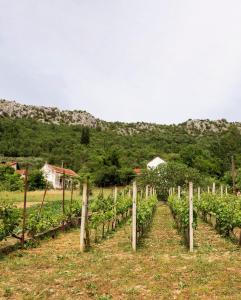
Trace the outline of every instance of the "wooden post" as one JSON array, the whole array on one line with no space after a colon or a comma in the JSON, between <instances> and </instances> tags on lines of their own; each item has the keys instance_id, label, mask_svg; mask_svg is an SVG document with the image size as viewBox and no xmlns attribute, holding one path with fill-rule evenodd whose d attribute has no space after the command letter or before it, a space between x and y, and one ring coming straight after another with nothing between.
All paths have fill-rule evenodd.
<instances>
[{"instance_id":1,"label":"wooden post","mask_svg":"<svg viewBox=\"0 0 241 300\"><path fill-rule=\"evenodd\" d=\"M129 187L128 195L130 199L131 196L131 189Z\"/></svg>"},{"instance_id":2,"label":"wooden post","mask_svg":"<svg viewBox=\"0 0 241 300\"><path fill-rule=\"evenodd\" d=\"M117 216L117 204L118 190L117 186L115 186L114 191L114 227L113 225L114 229L116 228Z\"/></svg>"},{"instance_id":3,"label":"wooden post","mask_svg":"<svg viewBox=\"0 0 241 300\"><path fill-rule=\"evenodd\" d=\"M133 184L133 197L132 214L132 247L133 251L136 251L137 237L137 204L136 202L137 198L137 188L136 181L134 181Z\"/></svg>"},{"instance_id":4,"label":"wooden post","mask_svg":"<svg viewBox=\"0 0 241 300\"><path fill-rule=\"evenodd\" d=\"M22 246L23 248L25 241L25 234L26 218L26 214L27 198L28 182L28 164L27 164L25 173L24 186L24 199L23 216L22 233L22 239L21 237Z\"/></svg>"},{"instance_id":5,"label":"wooden post","mask_svg":"<svg viewBox=\"0 0 241 300\"><path fill-rule=\"evenodd\" d=\"M89 198L89 181L87 178L87 197L86 195L87 200L86 209L85 226L85 238L86 236L85 244L86 248L89 248L90 246L90 240L89 223L89 212L88 214L89 210L88 204Z\"/></svg>"},{"instance_id":6,"label":"wooden post","mask_svg":"<svg viewBox=\"0 0 241 300\"><path fill-rule=\"evenodd\" d=\"M178 186L178 199L182 198L181 197L181 188L182 187Z\"/></svg>"},{"instance_id":7,"label":"wooden post","mask_svg":"<svg viewBox=\"0 0 241 300\"><path fill-rule=\"evenodd\" d=\"M207 190L209 195L210 193L210 187L208 185L208 189Z\"/></svg>"},{"instance_id":8,"label":"wooden post","mask_svg":"<svg viewBox=\"0 0 241 300\"><path fill-rule=\"evenodd\" d=\"M228 188L226 184L225 191L226 197L228 194Z\"/></svg>"},{"instance_id":9,"label":"wooden post","mask_svg":"<svg viewBox=\"0 0 241 300\"><path fill-rule=\"evenodd\" d=\"M223 197L224 191L223 193L224 189L223 191L223 185L221 183L220 190L220 194L222 199Z\"/></svg>"},{"instance_id":10,"label":"wooden post","mask_svg":"<svg viewBox=\"0 0 241 300\"><path fill-rule=\"evenodd\" d=\"M235 163L234 156L231 157L232 163L232 178L233 190L233 194L237 193L236 192L236 181L237 173Z\"/></svg>"},{"instance_id":11,"label":"wooden post","mask_svg":"<svg viewBox=\"0 0 241 300\"><path fill-rule=\"evenodd\" d=\"M88 184L84 182L83 187L82 205L81 218L80 236L80 251L83 252L84 252L85 248L85 233L86 219L87 203L88 199L87 195L88 189Z\"/></svg>"},{"instance_id":12,"label":"wooden post","mask_svg":"<svg viewBox=\"0 0 241 300\"><path fill-rule=\"evenodd\" d=\"M70 198L71 210L72 208L73 198L73 194L74 188L73 179L71 182L71 200Z\"/></svg>"},{"instance_id":13,"label":"wooden post","mask_svg":"<svg viewBox=\"0 0 241 300\"><path fill-rule=\"evenodd\" d=\"M212 194L215 195L216 191L216 185L214 181L212 188Z\"/></svg>"},{"instance_id":14,"label":"wooden post","mask_svg":"<svg viewBox=\"0 0 241 300\"><path fill-rule=\"evenodd\" d=\"M189 248L190 252L193 252L193 184L191 181L189 184Z\"/></svg>"},{"instance_id":15,"label":"wooden post","mask_svg":"<svg viewBox=\"0 0 241 300\"><path fill-rule=\"evenodd\" d=\"M62 182L62 212L64 216L65 214L65 174L64 167L64 163L62 160L62 169L63 173ZM62 221L62 230L64 230L64 221Z\"/></svg>"},{"instance_id":16,"label":"wooden post","mask_svg":"<svg viewBox=\"0 0 241 300\"><path fill-rule=\"evenodd\" d=\"M149 186L147 184L146 189L146 193L145 191L146 200L148 198L149 194Z\"/></svg>"},{"instance_id":17,"label":"wooden post","mask_svg":"<svg viewBox=\"0 0 241 300\"><path fill-rule=\"evenodd\" d=\"M198 201L202 200L201 199L201 189L202 188L198 187Z\"/></svg>"}]
</instances>

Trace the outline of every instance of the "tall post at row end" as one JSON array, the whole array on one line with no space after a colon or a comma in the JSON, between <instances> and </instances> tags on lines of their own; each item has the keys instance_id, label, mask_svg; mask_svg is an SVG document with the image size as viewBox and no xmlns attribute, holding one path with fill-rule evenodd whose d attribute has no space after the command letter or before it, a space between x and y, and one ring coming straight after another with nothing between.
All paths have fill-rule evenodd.
<instances>
[{"instance_id":1,"label":"tall post at row end","mask_svg":"<svg viewBox=\"0 0 241 300\"><path fill-rule=\"evenodd\" d=\"M25 235L26 219L27 202L27 198L28 182L28 171L29 165L27 164L25 172L24 187L24 198L23 215L23 220L22 231L22 235L21 239L22 247L24 246L25 240Z\"/></svg>"},{"instance_id":2,"label":"tall post at row end","mask_svg":"<svg viewBox=\"0 0 241 300\"><path fill-rule=\"evenodd\" d=\"M114 227L113 225L114 229L116 228L117 216L117 204L118 190L117 186L115 186L114 191Z\"/></svg>"},{"instance_id":3,"label":"tall post at row end","mask_svg":"<svg viewBox=\"0 0 241 300\"><path fill-rule=\"evenodd\" d=\"M80 252L84 252L85 250L85 237L86 221L87 213L88 197L87 192L88 194L88 186L87 182L83 184L83 189L82 204L81 219L80 236Z\"/></svg>"},{"instance_id":4,"label":"tall post at row end","mask_svg":"<svg viewBox=\"0 0 241 300\"><path fill-rule=\"evenodd\" d=\"M132 247L133 251L136 251L137 237L137 223L136 225L137 219L137 188L136 181L134 181L133 184L133 196L132 213Z\"/></svg>"},{"instance_id":5,"label":"tall post at row end","mask_svg":"<svg viewBox=\"0 0 241 300\"><path fill-rule=\"evenodd\" d=\"M189 184L189 248L190 252L193 252L194 245L193 240L193 184L191 181Z\"/></svg>"}]
</instances>

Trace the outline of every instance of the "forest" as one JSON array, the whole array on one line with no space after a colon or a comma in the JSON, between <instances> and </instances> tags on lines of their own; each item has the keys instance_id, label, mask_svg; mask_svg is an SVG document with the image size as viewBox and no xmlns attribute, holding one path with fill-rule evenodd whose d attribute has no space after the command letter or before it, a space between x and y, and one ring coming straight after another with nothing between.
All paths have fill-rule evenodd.
<instances>
[{"instance_id":1,"label":"forest","mask_svg":"<svg viewBox=\"0 0 241 300\"><path fill-rule=\"evenodd\" d=\"M117 123L113 123L113 127L105 130L98 128L94 129L80 126L46 124L30 119L22 119L0 118L0 156L2 161L14 159L21 163L31 162L34 168L40 168L46 160L51 164L60 165L63 160L66 167L71 168L80 174L88 174L93 177L96 184L104 186L129 183L133 175L134 167L146 168L146 163L158 155L166 161L184 165L197 171L203 176L231 184L231 159L233 155L237 171L241 165L241 134L238 128L233 125L225 132L201 134L197 132L189 133L181 126L176 125L164 126L162 130L144 130L136 134L122 135L116 132ZM240 176L238 171L238 182Z\"/></svg>"}]
</instances>

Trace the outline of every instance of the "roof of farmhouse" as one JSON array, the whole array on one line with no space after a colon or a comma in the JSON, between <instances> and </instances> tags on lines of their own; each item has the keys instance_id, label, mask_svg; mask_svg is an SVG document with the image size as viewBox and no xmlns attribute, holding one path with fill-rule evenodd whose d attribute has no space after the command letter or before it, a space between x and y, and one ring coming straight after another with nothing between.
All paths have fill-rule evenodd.
<instances>
[{"instance_id":1,"label":"roof of farmhouse","mask_svg":"<svg viewBox=\"0 0 241 300\"><path fill-rule=\"evenodd\" d=\"M166 162L162 159L159 157L157 157L155 158L147 164L147 167L150 168L155 168L161 164L165 164Z\"/></svg>"},{"instance_id":2,"label":"roof of farmhouse","mask_svg":"<svg viewBox=\"0 0 241 300\"><path fill-rule=\"evenodd\" d=\"M79 175L75 172L73 170L60 167L55 166L48 164L47 163L48 167L49 167L55 172L60 174L64 174L69 176L76 177Z\"/></svg>"}]
</instances>

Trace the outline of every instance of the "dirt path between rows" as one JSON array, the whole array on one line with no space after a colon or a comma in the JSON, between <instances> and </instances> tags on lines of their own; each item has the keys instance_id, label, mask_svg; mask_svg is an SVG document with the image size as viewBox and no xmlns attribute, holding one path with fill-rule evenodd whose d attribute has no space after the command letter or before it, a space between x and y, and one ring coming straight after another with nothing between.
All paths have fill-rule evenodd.
<instances>
[{"instance_id":1,"label":"dirt path between rows","mask_svg":"<svg viewBox=\"0 0 241 300\"><path fill-rule=\"evenodd\" d=\"M79 253L79 231L75 230L61 235L56 239L41 242L41 245L34 249L17 251L0 260L0 298L17 299L95 299L99 300L118 299L235 299L241 299L241 253L240 248L230 242L223 239L214 232L208 225L201 223L196 233L196 245L194 254L190 255L173 225L173 220L168 207L161 203L157 209L150 230L140 244L136 253L131 252L129 236L130 232L130 225L126 224L112 236L98 244L94 244L90 252L82 254Z\"/></svg>"}]
</instances>

